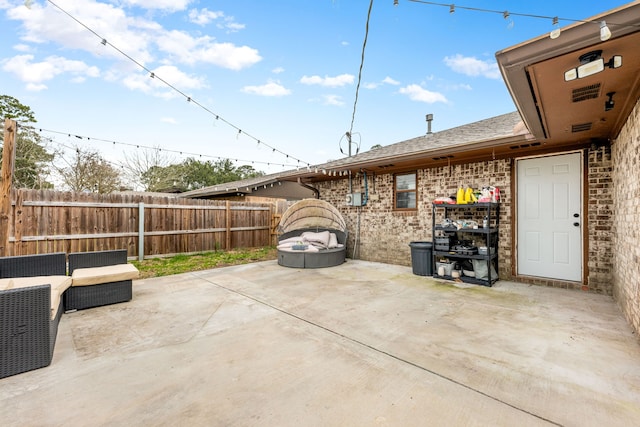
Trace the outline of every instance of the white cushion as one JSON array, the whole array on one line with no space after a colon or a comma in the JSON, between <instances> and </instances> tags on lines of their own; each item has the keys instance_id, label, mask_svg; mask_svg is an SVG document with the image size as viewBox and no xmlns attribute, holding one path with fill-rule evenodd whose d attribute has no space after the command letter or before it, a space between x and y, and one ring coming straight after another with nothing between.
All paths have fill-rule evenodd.
<instances>
[{"instance_id":1,"label":"white cushion","mask_svg":"<svg viewBox=\"0 0 640 427\"><path fill-rule=\"evenodd\" d=\"M329 250L330 249L339 247L339 246L336 234L334 233L330 233L330 237L328 245Z\"/></svg>"},{"instance_id":2,"label":"white cushion","mask_svg":"<svg viewBox=\"0 0 640 427\"><path fill-rule=\"evenodd\" d=\"M139 277L139 272L134 265L128 263L126 264L121 264L99 267L79 268L74 270L72 274L72 286L85 286L136 279Z\"/></svg>"},{"instance_id":3,"label":"white cushion","mask_svg":"<svg viewBox=\"0 0 640 427\"><path fill-rule=\"evenodd\" d=\"M315 246L320 246L324 248L328 248L331 233L327 230L328 231L316 232L318 233L312 232L302 232L301 236L304 242L308 242L314 244L318 244Z\"/></svg>"}]
</instances>

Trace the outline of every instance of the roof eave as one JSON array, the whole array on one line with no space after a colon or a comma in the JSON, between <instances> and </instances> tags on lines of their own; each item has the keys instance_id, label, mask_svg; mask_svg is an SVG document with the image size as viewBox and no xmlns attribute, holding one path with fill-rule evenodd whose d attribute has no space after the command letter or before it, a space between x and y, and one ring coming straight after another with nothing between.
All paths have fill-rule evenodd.
<instances>
[{"instance_id":1,"label":"roof eave","mask_svg":"<svg viewBox=\"0 0 640 427\"><path fill-rule=\"evenodd\" d=\"M538 139L543 140L548 137L547 132L544 126L540 109L544 107L539 105L534 95L526 68L528 66L552 58L570 53L599 43L598 30L597 24L603 20L615 24L610 27L613 37L620 37L638 31L637 25L640 20L640 1L636 1L631 4L627 4L593 17L587 22L579 22L562 29L561 37L552 40L547 34L497 52L495 56L504 81L516 107L520 113L525 124L531 133Z\"/></svg>"}]
</instances>

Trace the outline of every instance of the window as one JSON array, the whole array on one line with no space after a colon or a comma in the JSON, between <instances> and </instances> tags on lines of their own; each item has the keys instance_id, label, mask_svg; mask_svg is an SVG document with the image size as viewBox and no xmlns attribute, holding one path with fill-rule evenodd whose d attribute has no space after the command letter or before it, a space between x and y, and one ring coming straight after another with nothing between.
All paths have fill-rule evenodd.
<instances>
[{"instance_id":1,"label":"window","mask_svg":"<svg viewBox=\"0 0 640 427\"><path fill-rule=\"evenodd\" d=\"M416 209L417 193L417 177L415 172L410 173L394 175L395 206L395 209Z\"/></svg>"}]
</instances>

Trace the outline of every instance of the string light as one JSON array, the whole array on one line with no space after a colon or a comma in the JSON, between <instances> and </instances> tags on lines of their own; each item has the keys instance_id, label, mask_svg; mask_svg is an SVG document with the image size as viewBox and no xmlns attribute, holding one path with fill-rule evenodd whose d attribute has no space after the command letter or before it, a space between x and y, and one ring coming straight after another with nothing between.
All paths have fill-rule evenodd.
<instances>
[{"instance_id":1,"label":"string light","mask_svg":"<svg viewBox=\"0 0 640 427\"><path fill-rule=\"evenodd\" d=\"M134 147L137 149L143 149L178 154L182 156L199 156L199 158L206 158L229 161L240 163L245 163L260 164L270 166L272 163L263 162L261 161L240 159L209 155L183 151L168 149L167 148L155 147L139 144L135 144L104 139L73 134L71 133L40 128L37 130L41 133L46 132L54 134L65 135L70 138L73 136L78 139L82 140L85 139L89 141L93 139L93 141L108 143L114 145L118 145L130 147ZM60 144L52 139L42 135L42 137L52 142ZM293 164L282 164L282 167L293 167Z\"/></svg>"},{"instance_id":2,"label":"string light","mask_svg":"<svg viewBox=\"0 0 640 427\"><path fill-rule=\"evenodd\" d=\"M237 126L221 117L199 102L187 95L179 89L168 82L159 76L158 76L144 65L111 43L108 43L105 38L101 36L94 30L51 0L46 1L59 10L80 25L104 42L103 45L108 45L137 66L150 74L151 78L155 78L171 89L185 98L189 102L199 107L203 110L216 118L216 120L220 120L229 126L237 130L241 130ZM276 151L278 154L285 155L286 153L262 141L261 143L266 146L273 149L274 154ZM244 133L246 136L257 141L257 138L245 132ZM291 156L286 156L295 160L299 160ZM307 161L302 163L311 165Z\"/></svg>"},{"instance_id":3,"label":"string light","mask_svg":"<svg viewBox=\"0 0 640 427\"><path fill-rule=\"evenodd\" d=\"M510 19L508 27L513 27L513 23L512 16L516 16L541 19L552 20L553 24L554 25L558 24L558 21L563 21L579 23L587 23L600 25L600 36L602 41L608 40L611 36L610 30L604 21L599 21L575 19L525 13L519 13L510 11L496 10L473 7L441 3L423 0L407 0L411 2L429 5L445 7L449 8L450 13L453 13L457 9L467 10L476 12L493 13L502 15L504 19ZM640 24L620 24L610 23L610 25L625 27L639 28ZM557 33L552 31L553 37L550 38L557 38L560 34L559 27Z\"/></svg>"}]
</instances>

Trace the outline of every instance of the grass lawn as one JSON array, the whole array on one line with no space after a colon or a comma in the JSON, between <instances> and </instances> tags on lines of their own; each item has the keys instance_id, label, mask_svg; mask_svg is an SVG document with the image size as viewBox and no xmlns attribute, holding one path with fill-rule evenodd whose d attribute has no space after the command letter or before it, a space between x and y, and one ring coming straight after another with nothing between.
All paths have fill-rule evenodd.
<instances>
[{"instance_id":1,"label":"grass lawn","mask_svg":"<svg viewBox=\"0 0 640 427\"><path fill-rule=\"evenodd\" d=\"M268 260L275 260L277 257L277 251L275 247L267 247L265 248L255 248L239 250L206 252L186 255L178 255L171 257L146 259L142 261L131 261L131 263L137 267L140 272L140 279L163 276L201 270Z\"/></svg>"}]
</instances>

